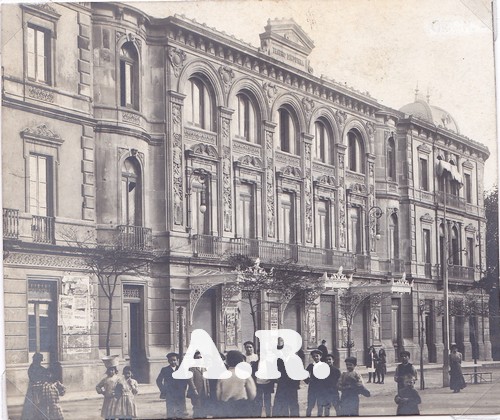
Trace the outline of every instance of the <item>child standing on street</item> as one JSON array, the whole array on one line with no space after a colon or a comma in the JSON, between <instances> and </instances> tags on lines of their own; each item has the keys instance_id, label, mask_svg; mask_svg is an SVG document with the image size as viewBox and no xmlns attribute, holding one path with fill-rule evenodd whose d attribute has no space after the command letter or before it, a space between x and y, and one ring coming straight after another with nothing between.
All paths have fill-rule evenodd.
<instances>
[{"instance_id":1,"label":"child standing on street","mask_svg":"<svg viewBox=\"0 0 500 420\"><path fill-rule=\"evenodd\" d=\"M370 391L364 387L363 381L361 376L355 369L357 362L357 357L346 357L345 362L347 371L342 372L339 382L339 389L342 393L340 401L340 416L359 416L359 394L370 397Z\"/></svg>"},{"instance_id":2,"label":"child standing on street","mask_svg":"<svg viewBox=\"0 0 500 420\"><path fill-rule=\"evenodd\" d=\"M126 366L123 370L123 378L117 385L115 389L115 395L117 398L116 406L119 411L123 415L119 418L126 419L138 418L135 400L135 396L138 392L138 383L134 378L130 367Z\"/></svg>"},{"instance_id":3,"label":"child standing on street","mask_svg":"<svg viewBox=\"0 0 500 420\"><path fill-rule=\"evenodd\" d=\"M324 380L317 378L314 374L314 366L321 361L322 353L320 350L312 350L310 354L313 360L313 363L309 364L306 369L309 373L309 377L303 381L308 384L307 405L306 412L306 416L309 417L312 415L312 411L315 405L317 405L317 416L319 417L323 416L323 410L326 403L326 398L325 391Z\"/></svg>"},{"instance_id":4,"label":"child standing on street","mask_svg":"<svg viewBox=\"0 0 500 420\"><path fill-rule=\"evenodd\" d=\"M330 409L333 405L336 415L340 415L339 404L339 397L338 384L341 374L340 370L334 366L335 357L331 354L327 354L326 358L326 362L330 369L330 374L325 380L325 385L327 400L325 407L325 416L328 417L330 416Z\"/></svg>"},{"instance_id":5,"label":"child standing on street","mask_svg":"<svg viewBox=\"0 0 500 420\"><path fill-rule=\"evenodd\" d=\"M412 375L406 375L403 380L404 385L398 392L395 398L395 401L398 406L396 415L418 415L420 414L418 405L421 403L421 399L418 393L414 388L414 379Z\"/></svg>"}]
</instances>

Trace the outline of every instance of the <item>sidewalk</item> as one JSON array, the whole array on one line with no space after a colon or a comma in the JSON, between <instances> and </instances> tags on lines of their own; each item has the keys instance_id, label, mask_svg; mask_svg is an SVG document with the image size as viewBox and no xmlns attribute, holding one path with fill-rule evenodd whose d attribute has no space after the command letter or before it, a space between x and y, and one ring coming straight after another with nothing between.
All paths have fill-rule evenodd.
<instances>
[{"instance_id":1,"label":"sidewalk","mask_svg":"<svg viewBox=\"0 0 500 420\"><path fill-rule=\"evenodd\" d=\"M429 364L424 366L425 391L420 391L423 402L421 409L422 414L475 414L493 414L500 413L500 400L498 396L498 387L500 383L500 362L482 362L477 364L477 370L492 372L493 382L487 384L469 385L461 394L451 394L449 388L442 388L442 365L436 364ZM361 398L360 408L360 414L365 416L372 415L395 415L395 405L393 400L396 392L396 387L393 377L396 364L387 366L388 371L384 384L366 383L368 379L367 369L361 365L358 369L372 395L372 398ZM85 392L68 392L61 400L61 406L65 414L65 418L80 420L99 419L102 402L102 397L92 390ZM156 419L165 418L165 402L159 399L159 393L156 385L140 384L140 393L136 398L137 404L141 418ZM8 401L9 419L15 420L20 418L22 408L23 398L16 401ZM301 409L301 415L305 415L305 408L307 400L307 387L304 383L299 391L299 401ZM463 367L464 372L474 372L474 363L464 362ZM187 399L188 412L191 413L190 399ZM415 386L418 391L420 383L420 378ZM473 409L477 411L470 412Z\"/></svg>"}]
</instances>

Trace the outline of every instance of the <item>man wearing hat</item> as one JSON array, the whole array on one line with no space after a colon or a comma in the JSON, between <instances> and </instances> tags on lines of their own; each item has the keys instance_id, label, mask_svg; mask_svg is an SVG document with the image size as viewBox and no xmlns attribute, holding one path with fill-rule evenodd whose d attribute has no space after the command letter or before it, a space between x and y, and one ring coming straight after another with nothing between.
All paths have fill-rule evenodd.
<instances>
[{"instance_id":1,"label":"man wearing hat","mask_svg":"<svg viewBox=\"0 0 500 420\"><path fill-rule=\"evenodd\" d=\"M171 352L166 355L169 365L163 368L162 369L156 381L158 387L160 391L160 398L166 399L167 418L183 418L187 416L186 407L186 392L188 380L182 379L173 379L172 374L178 369L179 359L179 354Z\"/></svg>"}]
</instances>

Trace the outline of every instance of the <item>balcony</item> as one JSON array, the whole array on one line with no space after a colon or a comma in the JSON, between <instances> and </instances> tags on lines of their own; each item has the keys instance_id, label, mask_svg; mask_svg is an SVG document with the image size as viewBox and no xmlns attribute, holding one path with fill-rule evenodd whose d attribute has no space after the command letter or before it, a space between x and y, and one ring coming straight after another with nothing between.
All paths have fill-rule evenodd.
<instances>
[{"instance_id":1,"label":"balcony","mask_svg":"<svg viewBox=\"0 0 500 420\"><path fill-rule=\"evenodd\" d=\"M449 279L458 280L469 280L474 281L475 277L475 271L474 267L469 267L463 266L453 265L448 267L448 275Z\"/></svg>"},{"instance_id":2,"label":"balcony","mask_svg":"<svg viewBox=\"0 0 500 420\"><path fill-rule=\"evenodd\" d=\"M152 229L139 226L125 225L120 225L117 227L118 233L118 242L120 247L124 249L137 250L146 250L152 248Z\"/></svg>"},{"instance_id":3,"label":"balcony","mask_svg":"<svg viewBox=\"0 0 500 420\"><path fill-rule=\"evenodd\" d=\"M441 192L437 192L436 195L438 203L444 205L446 199L446 204L448 207L456 209L465 211L466 209L466 204L465 199L455 195L447 193Z\"/></svg>"},{"instance_id":4,"label":"balcony","mask_svg":"<svg viewBox=\"0 0 500 420\"><path fill-rule=\"evenodd\" d=\"M219 258L223 256L222 243L222 238L214 236L208 235L195 234L191 240L192 246L192 250L195 257L215 258Z\"/></svg>"},{"instance_id":5,"label":"balcony","mask_svg":"<svg viewBox=\"0 0 500 420\"><path fill-rule=\"evenodd\" d=\"M361 272L369 272L370 270L371 262L371 258L369 255L355 254L355 267L356 271Z\"/></svg>"},{"instance_id":6,"label":"balcony","mask_svg":"<svg viewBox=\"0 0 500 420\"><path fill-rule=\"evenodd\" d=\"M380 261L380 271L385 272L389 272L395 274L400 274L404 272L405 271L405 267L404 260L398 259L388 259L390 260Z\"/></svg>"},{"instance_id":7,"label":"balcony","mask_svg":"<svg viewBox=\"0 0 500 420\"><path fill-rule=\"evenodd\" d=\"M353 270L355 266L355 261L354 254L330 249L307 247L301 245L268 241L255 239L241 238L225 238L206 235L194 235L191 240L193 254L198 257L220 259L226 254L239 254L247 256L251 258L258 258L265 263L272 263L288 261L306 266L336 269L341 266L346 270Z\"/></svg>"},{"instance_id":8,"label":"balcony","mask_svg":"<svg viewBox=\"0 0 500 420\"><path fill-rule=\"evenodd\" d=\"M32 238L34 243L42 243L51 244L55 243L55 221L54 217L46 216L39 216L33 215L32 218L32 226L31 224Z\"/></svg>"},{"instance_id":9,"label":"balcony","mask_svg":"<svg viewBox=\"0 0 500 420\"><path fill-rule=\"evenodd\" d=\"M3 239L19 239L19 210L13 209L3 208Z\"/></svg>"}]
</instances>

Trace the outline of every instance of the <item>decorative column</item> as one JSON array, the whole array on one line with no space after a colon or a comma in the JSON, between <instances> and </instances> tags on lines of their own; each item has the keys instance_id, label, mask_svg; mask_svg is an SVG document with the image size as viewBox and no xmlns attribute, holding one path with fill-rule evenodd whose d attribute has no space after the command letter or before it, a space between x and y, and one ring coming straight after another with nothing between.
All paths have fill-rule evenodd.
<instances>
[{"instance_id":1,"label":"decorative column","mask_svg":"<svg viewBox=\"0 0 500 420\"><path fill-rule=\"evenodd\" d=\"M270 121L263 121L264 129L264 136L265 142L264 153L266 184L265 190L266 216L266 221L264 237L265 239L270 238L276 238L276 198L274 162L274 132L276 124Z\"/></svg>"},{"instance_id":2,"label":"decorative column","mask_svg":"<svg viewBox=\"0 0 500 420\"><path fill-rule=\"evenodd\" d=\"M306 243L313 243L313 192L311 147L314 136L302 132L302 136L304 145L304 151L303 168L304 172L303 195L304 211L305 219L304 228L305 232L303 232Z\"/></svg>"},{"instance_id":3,"label":"decorative column","mask_svg":"<svg viewBox=\"0 0 500 420\"><path fill-rule=\"evenodd\" d=\"M223 232L233 232L233 227L234 214L233 209L233 193L232 170L231 135L230 131L231 123L231 118L233 110L223 107L219 107L220 129L220 142L219 151L221 158L221 169L222 176L220 192L223 199Z\"/></svg>"},{"instance_id":4,"label":"decorative column","mask_svg":"<svg viewBox=\"0 0 500 420\"><path fill-rule=\"evenodd\" d=\"M184 176L184 162L182 138L183 123L182 114L183 99L186 96L173 91L169 91L168 96L169 100L167 108L167 118L168 130L170 141L167 140L167 155L169 158L166 163L167 185L172 185L173 189L167 188L167 196L169 200L167 206L171 211L167 212L168 224L174 231L185 232L185 201ZM172 116L170 121L168 115Z\"/></svg>"},{"instance_id":5,"label":"decorative column","mask_svg":"<svg viewBox=\"0 0 500 420\"><path fill-rule=\"evenodd\" d=\"M338 196L337 200L338 216L338 228L339 248L346 250L346 228L347 224L346 203L345 170L344 162L345 154L347 147L343 144L336 144L337 152L338 166L337 170L338 178Z\"/></svg>"}]
</instances>

